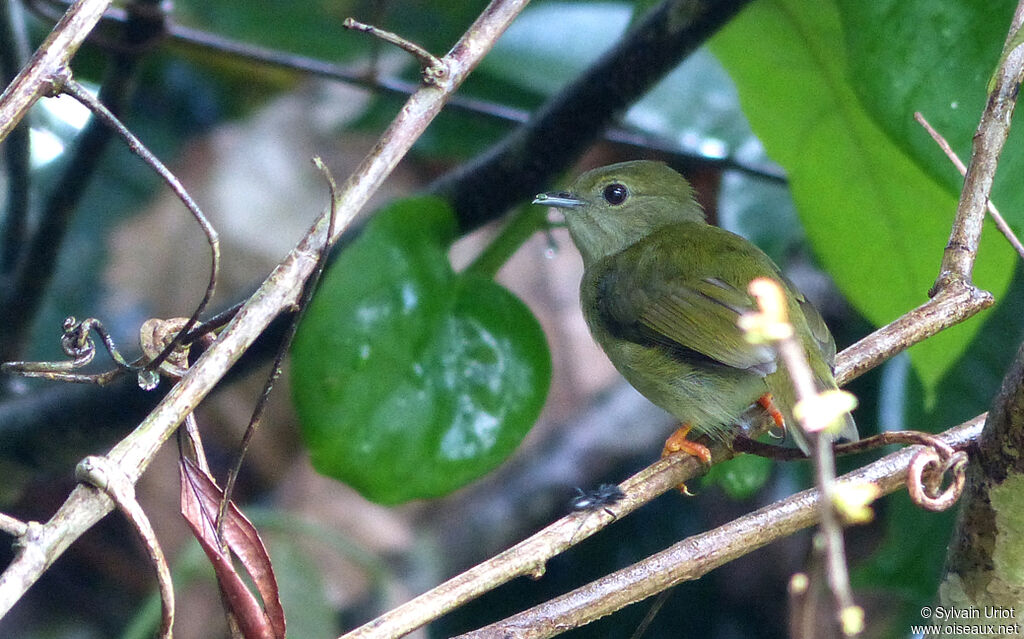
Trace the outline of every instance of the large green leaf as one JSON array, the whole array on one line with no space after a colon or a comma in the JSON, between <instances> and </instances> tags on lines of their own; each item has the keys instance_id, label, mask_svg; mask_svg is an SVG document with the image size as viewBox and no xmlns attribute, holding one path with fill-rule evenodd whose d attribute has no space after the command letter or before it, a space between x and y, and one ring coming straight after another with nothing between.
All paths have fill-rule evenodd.
<instances>
[{"instance_id":1,"label":"large green leaf","mask_svg":"<svg viewBox=\"0 0 1024 639\"><path fill-rule=\"evenodd\" d=\"M862 106L849 82L839 13L834 1L762 0L751 5L712 40L712 48L726 66L738 86L745 113L771 156L787 169L798 211L816 255L852 303L875 324L884 324L924 301L934 280L955 207L956 195L947 185L941 185L897 146ZM970 321L911 349L911 359L930 395L944 372L962 353L981 324ZM983 244L975 273L977 282L1000 296L1009 284L1011 254L988 238ZM883 57L884 63L902 68L899 57L885 58L890 43L875 41L874 55Z\"/></svg>"},{"instance_id":2,"label":"large green leaf","mask_svg":"<svg viewBox=\"0 0 1024 639\"><path fill-rule=\"evenodd\" d=\"M327 272L294 341L292 370L295 402L315 467L322 473L346 482L369 498L386 504L444 495L493 469L513 451L532 425L543 404L550 379L550 358L540 326L525 306L500 285L482 276L454 274L445 253L455 234L454 214L443 201L433 198L417 198L396 203L373 219L361 237L345 250Z\"/></svg>"},{"instance_id":3,"label":"large green leaf","mask_svg":"<svg viewBox=\"0 0 1024 639\"><path fill-rule=\"evenodd\" d=\"M969 157L972 136L986 102L988 81L999 58L1015 3L1009 0L979 3L956 0L838 0L847 52L850 81L864 107L894 141L946 188L958 192L962 179L924 130L909 116L919 110L947 138L964 161ZM1019 224L1024 220L1024 194L1019 187L1019 176L1024 168L1024 132L1017 131L1006 145L992 198L1012 221Z\"/></svg>"}]
</instances>

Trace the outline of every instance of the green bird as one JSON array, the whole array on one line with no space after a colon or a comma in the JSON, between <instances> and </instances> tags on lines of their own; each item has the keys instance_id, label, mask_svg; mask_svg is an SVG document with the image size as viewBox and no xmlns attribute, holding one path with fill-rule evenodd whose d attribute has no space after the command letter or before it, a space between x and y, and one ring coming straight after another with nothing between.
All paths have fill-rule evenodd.
<instances>
[{"instance_id":1,"label":"green bird","mask_svg":"<svg viewBox=\"0 0 1024 639\"><path fill-rule=\"evenodd\" d=\"M708 449L685 439L689 430L723 441L758 403L782 426L783 420L793 441L807 453L807 442L792 416L796 396L784 367L778 364L772 346L747 342L736 320L758 308L747 287L752 280L761 276L779 283L787 298L789 316L821 391L836 388L832 367L836 351L834 340L820 315L764 252L742 237L709 224L686 179L661 162L633 161L598 168L582 174L567 192L539 194L533 203L562 209L570 233L583 258L585 268L580 287L581 306L591 334L623 376L647 398L679 419L683 426L666 443L665 454L682 450L710 461ZM851 440L858 439L856 425L848 412L837 436Z\"/></svg>"}]
</instances>

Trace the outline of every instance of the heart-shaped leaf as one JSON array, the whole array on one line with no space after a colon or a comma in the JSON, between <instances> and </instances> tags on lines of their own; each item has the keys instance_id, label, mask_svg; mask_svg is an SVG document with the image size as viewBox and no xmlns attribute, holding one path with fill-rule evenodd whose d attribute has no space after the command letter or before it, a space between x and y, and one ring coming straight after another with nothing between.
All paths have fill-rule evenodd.
<instances>
[{"instance_id":1,"label":"heart-shaped leaf","mask_svg":"<svg viewBox=\"0 0 1024 639\"><path fill-rule=\"evenodd\" d=\"M294 340L292 371L294 397L304 436L317 471L345 482L375 502L392 503L444 495L492 470L515 449L532 425L543 404L550 379L550 358L541 328L526 306L500 285L485 277L453 273L445 253L455 234L454 216L447 204L437 198L417 198L398 202L379 214L329 268Z\"/></svg>"}]
</instances>

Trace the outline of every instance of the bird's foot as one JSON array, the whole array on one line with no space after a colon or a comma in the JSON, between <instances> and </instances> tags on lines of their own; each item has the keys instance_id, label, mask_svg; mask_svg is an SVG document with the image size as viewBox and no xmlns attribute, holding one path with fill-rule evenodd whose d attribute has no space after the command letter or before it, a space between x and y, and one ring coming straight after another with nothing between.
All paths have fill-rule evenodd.
<instances>
[{"instance_id":1,"label":"bird's foot","mask_svg":"<svg viewBox=\"0 0 1024 639\"><path fill-rule=\"evenodd\" d=\"M784 439L786 426L784 417L774 403L771 393L766 393L758 398L757 402L768 414L772 419L775 425L775 430L769 429L769 435L778 439Z\"/></svg>"},{"instance_id":2,"label":"bird's foot","mask_svg":"<svg viewBox=\"0 0 1024 639\"><path fill-rule=\"evenodd\" d=\"M693 427L688 424L683 424L666 439L661 456L664 458L674 454L687 454L696 458L706 466L711 466L711 451L705 446L686 438ZM688 496L693 496L684 482L677 487L679 491Z\"/></svg>"}]
</instances>

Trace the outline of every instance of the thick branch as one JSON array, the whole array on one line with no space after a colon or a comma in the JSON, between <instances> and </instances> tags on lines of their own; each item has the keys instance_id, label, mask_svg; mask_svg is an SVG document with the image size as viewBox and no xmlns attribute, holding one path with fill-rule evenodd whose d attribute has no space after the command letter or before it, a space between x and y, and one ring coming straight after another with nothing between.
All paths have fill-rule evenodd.
<instances>
[{"instance_id":1,"label":"thick branch","mask_svg":"<svg viewBox=\"0 0 1024 639\"><path fill-rule=\"evenodd\" d=\"M540 109L528 125L517 130L477 159L444 176L430 187L431 191L449 200L456 209L463 230L472 230L534 194L538 188L566 169L623 110L647 91L746 5L748 0L719 0L697 3L687 0L666 0L654 9L582 75Z\"/></svg>"}]
</instances>

